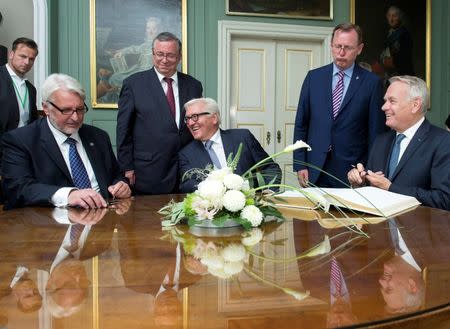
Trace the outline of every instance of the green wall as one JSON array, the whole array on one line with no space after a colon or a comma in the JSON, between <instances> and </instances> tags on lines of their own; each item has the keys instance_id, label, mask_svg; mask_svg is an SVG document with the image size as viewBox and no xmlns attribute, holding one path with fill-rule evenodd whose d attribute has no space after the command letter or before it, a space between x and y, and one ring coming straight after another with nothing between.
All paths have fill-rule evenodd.
<instances>
[{"instance_id":1,"label":"green wall","mask_svg":"<svg viewBox=\"0 0 450 329\"><path fill-rule=\"evenodd\" d=\"M204 95L217 99L217 49L218 45L217 34L217 20L253 21L270 23L326 26L330 27L350 19L350 6L348 0L334 0L334 19L330 21L229 16L225 15L225 0L187 0L188 14L188 73L194 76L202 82L204 87ZM60 72L69 74L79 79L85 87L90 98L89 59L89 0L49 0L49 9L50 19L49 28L51 32L50 41L50 72ZM448 0L432 0L432 57L431 62L432 110L427 117L435 124L442 126L449 112L450 106L450 43L448 37L450 30L448 19L450 12ZM111 141L115 145L115 130L117 110L111 109L96 109L88 112L86 121L108 131L111 137Z\"/></svg>"}]
</instances>

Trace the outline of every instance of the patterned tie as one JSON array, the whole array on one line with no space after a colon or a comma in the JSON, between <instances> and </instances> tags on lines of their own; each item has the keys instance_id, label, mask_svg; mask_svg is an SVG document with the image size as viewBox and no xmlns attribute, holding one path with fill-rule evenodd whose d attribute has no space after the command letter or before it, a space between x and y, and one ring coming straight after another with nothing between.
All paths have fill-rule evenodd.
<instances>
[{"instance_id":1,"label":"patterned tie","mask_svg":"<svg viewBox=\"0 0 450 329\"><path fill-rule=\"evenodd\" d=\"M173 88L172 84L173 80L172 78L164 77L164 81L166 82L168 87L167 89L167 93L166 95L169 107L173 118L175 118L176 114L175 98L174 97Z\"/></svg>"},{"instance_id":2,"label":"patterned tie","mask_svg":"<svg viewBox=\"0 0 450 329\"><path fill-rule=\"evenodd\" d=\"M78 250L78 245L80 237L84 229L84 225L80 224L72 224L70 228L70 247L65 249L72 253Z\"/></svg>"},{"instance_id":3,"label":"patterned tie","mask_svg":"<svg viewBox=\"0 0 450 329\"><path fill-rule=\"evenodd\" d=\"M342 98L344 90L344 72L339 70L338 75L338 81L332 93L332 109L333 119L336 119L337 115L338 115L342 100Z\"/></svg>"},{"instance_id":4,"label":"patterned tie","mask_svg":"<svg viewBox=\"0 0 450 329\"><path fill-rule=\"evenodd\" d=\"M221 169L222 167L216 153L215 152L212 148L212 145L214 142L210 140L209 140L205 142L205 148L207 151L214 165L217 169Z\"/></svg>"},{"instance_id":5,"label":"patterned tie","mask_svg":"<svg viewBox=\"0 0 450 329\"><path fill-rule=\"evenodd\" d=\"M84 189L91 188L91 185L86 169L78 152L76 146L77 141L74 139L69 137L66 141L69 145L69 160L72 174L72 178L75 186L80 189Z\"/></svg>"},{"instance_id":6,"label":"patterned tie","mask_svg":"<svg viewBox=\"0 0 450 329\"><path fill-rule=\"evenodd\" d=\"M389 163L389 167L388 172L389 172L388 177L389 181L392 178L398 163L399 162L400 146L401 141L406 137L404 134L398 134L396 137L394 145L392 149L392 150Z\"/></svg>"}]
</instances>

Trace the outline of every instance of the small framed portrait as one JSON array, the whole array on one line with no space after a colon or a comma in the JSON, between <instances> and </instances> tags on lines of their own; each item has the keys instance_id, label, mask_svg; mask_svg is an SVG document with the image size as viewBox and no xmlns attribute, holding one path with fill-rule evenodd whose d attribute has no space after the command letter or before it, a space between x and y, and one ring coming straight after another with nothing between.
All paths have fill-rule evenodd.
<instances>
[{"instance_id":1,"label":"small framed portrait","mask_svg":"<svg viewBox=\"0 0 450 329\"><path fill-rule=\"evenodd\" d=\"M366 67L371 70L385 80L396 75L414 75L424 79L430 87L431 34L431 0L416 1L413 7L408 0L386 1L351 0L351 13L352 21L363 29L364 49L359 58L360 62L367 63Z\"/></svg>"},{"instance_id":2,"label":"small framed portrait","mask_svg":"<svg viewBox=\"0 0 450 329\"><path fill-rule=\"evenodd\" d=\"M333 20L333 0L279 0L275 1L271 0L226 0L226 15L257 16L293 18L313 19L322 20Z\"/></svg>"},{"instance_id":3,"label":"small framed portrait","mask_svg":"<svg viewBox=\"0 0 450 329\"><path fill-rule=\"evenodd\" d=\"M116 108L123 80L134 73L150 69L153 65L152 40L161 32L167 31L175 34L183 43L182 56L183 60L181 70L186 71L186 0L90 0L90 41L91 51L90 60L91 96L93 108Z\"/></svg>"}]
</instances>

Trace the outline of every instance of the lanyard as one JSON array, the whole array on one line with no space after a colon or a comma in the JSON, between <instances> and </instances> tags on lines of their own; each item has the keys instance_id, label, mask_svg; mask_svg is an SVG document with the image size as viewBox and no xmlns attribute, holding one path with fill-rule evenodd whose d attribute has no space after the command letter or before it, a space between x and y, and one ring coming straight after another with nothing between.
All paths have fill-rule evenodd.
<instances>
[{"instance_id":1,"label":"lanyard","mask_svg":"<svg viewBox=\"0 0 450 329\"><path fill-rule=\"evenodd\" d=\"M18 98L21 104L23 109L25 110L25 106L27 102L28 98L28 89L26 85L25 84L26 89L24 97L22 98L17 86L13 79L13 85Z\"/></svg>"}]
</instances>

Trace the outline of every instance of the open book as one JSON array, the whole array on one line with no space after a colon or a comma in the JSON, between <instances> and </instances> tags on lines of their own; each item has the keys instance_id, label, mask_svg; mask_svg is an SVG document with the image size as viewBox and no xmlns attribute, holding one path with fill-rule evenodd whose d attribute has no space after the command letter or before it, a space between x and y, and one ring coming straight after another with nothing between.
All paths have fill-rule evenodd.
<instances>
[{"instance_id":1,"label":"open book","mask_svg":"<svg viewBox=\"0 0 450 329\"><path fill-rule=\"evenodd\" d=\"M363 187L354 189L348 188L308 188L302 189L303 193L296 191L287 191L274 197L274 202L277 206L310 209L314 209L318 207L319 201L326 210L331 205L342 208L349 208L356 211L386 217L394 216L416 207L421 204L416 198L383 190L375 187Z\"/></svg>"}]
</instances>

